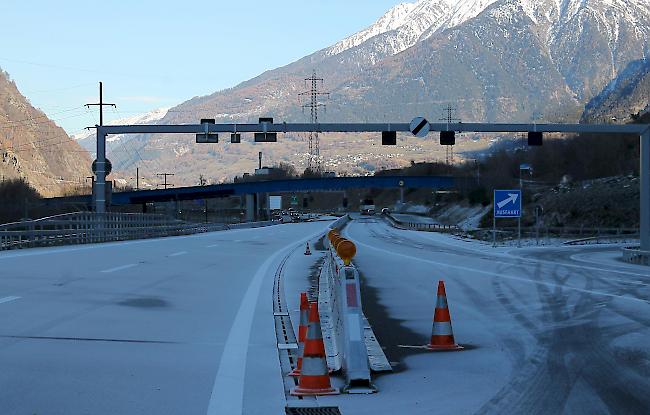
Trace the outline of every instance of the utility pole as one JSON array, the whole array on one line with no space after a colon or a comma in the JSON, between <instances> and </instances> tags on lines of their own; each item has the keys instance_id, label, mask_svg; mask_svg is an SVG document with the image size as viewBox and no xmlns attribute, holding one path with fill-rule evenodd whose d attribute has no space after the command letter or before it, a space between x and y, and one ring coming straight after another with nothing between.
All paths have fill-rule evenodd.
<instances>
[{"instance_id":1,"label":"utility pole","mask_svg":"<svg viewBox=\"0 0 650 415\"><path fill-rule=\"evenodd\" d=\"M446 105L448 106L443 110L443 115L446 111L446 116L438 120L447 122L447 130L449 130L449 125L453 122L460 122L461 120L453 117L453 113L458 110L450 105ZM453 151L453 145L448 145L450 146L446 146L446 164L449 165L453 164L453 158L454 160Z\"/></svg>"},{"instance_id":2,"label":"utility pole","mask_svg":"<svg viewBox=\"0 0 650 415\"><path fill-rule=\"evenodd\" d=\"M520 214L518 218L518 240L517 247L521 249L521 217L523 213L524 204L523 201L523 184L522 171L527 170L532 176L532 167L528 164L520 164L519 169L519 187L521 198L520 205L521 203L521 210Z\"/></svg>"},{"instance_id":3,"label":"utility pole","mask_svg":"<svg viewBox=\"0 0 650 415\"><path fill-rule=\"evenodd\" d=\"M137 167L136 170L136 190L139 190L139 167Z\"/></svg>"},{"instance_id":4,"label":"utility pole","mask_svg":"<svg viewBox=\"0 0 650 415\"><path fill-rule=\"evenodd\" d=\"M100 133L98 129L97 134L97 149L96 168L94 174L96 175L96 179L93 183L93 193L96 201L95 206L96 213L103 214L106 210L106 178L107 164L105 142L105 136L100 137ZM106 103L103 102L103 85L101 81L99 83L99 102L84 105L88 108L92 106L99 106L100 118L99 126L103 126L103 106L109 106L116 107L116 104Z\"/></svg>"},{"instance_id":5,"label":"utility pole","mask_svg":"<svg viewBox=\"0 0 650 415\"><path fill-rule=\"evenodd\" d=\"M116 107L116 104L108 103L104 103L103 100L103 84L100 80L99 85L99 102L97 103L93 103L85 104L85 107L89 108L92 106L99 106L100 120L99 126L103 126L103 107L106 106Z\"/></svg>"},{"instance_id":6,"label":"utility pole","mask_svg":"<svg viewBox=\"0 0 650 415\"><path fill-rule=\"evenodd\" d=\"M258 154L259 162L259 169L263 168L262 167L262 153L261 150Z\"/></svg>"},{"instance_id":7,"label":"utility pole","mask_svg":"<svg viewBox=\"0 0 650 415\"><path fill-rule=\"evenodd\" d=\"M302 105L303 111L305 107L310 109L311 121L312 124L318 124L318 111L319 107L325 108L326 105L318 101L320 96L325 96L329 97L329 92L319 92L319 84L321 87L324 81L322 78L317 78L315 70L311 76L305 79L305 84L310 83L311 86L309 90L299 94L300 97L309 96L309 102ZM319 136L318 132L309 132L309 148L308 169L320 173L322 170L322 165L320 157L320 151Z\"/></svg>"},{"instance_id":8,"label":"utility pole","mask_svg":"<svg viewBox=\"0 0 650 415\"><path fill-rule=\"evenodd\" d=\"M160 173L156 175L159 176L164 177L164 184L163 182L164 189L167 189L169 187L173 187L173 185L167 183L167 177L169 176L173 176L176 174L168 173Z\"/></svg>"}]
</instances>

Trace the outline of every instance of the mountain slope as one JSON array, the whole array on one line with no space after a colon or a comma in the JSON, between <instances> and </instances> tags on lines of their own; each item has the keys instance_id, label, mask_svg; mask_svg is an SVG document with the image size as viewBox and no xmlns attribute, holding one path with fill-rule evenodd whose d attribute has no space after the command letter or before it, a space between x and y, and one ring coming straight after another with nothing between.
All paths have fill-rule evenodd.
<instances>
[{"instance_id":1,"label":"mountain slope","mask_svg":"<svg viewBox=\"0 0 650 415\"><path fill-rule=\"evenodd\" d=\"M255 122L258 116L269 115L286 122L306 121L297 94L305 89L304 78L315 70L326 80L324 88L332 93L323 121L407 121L419 114L434 121L442 116L441 109L448 104L456 106L463 121L527 121L540 114L548 121L577 121L585 105L631 62L648 54L650 33L650 7L646 0L422 0L396 6L371 26L340 42L281 68L266 72L233 88L184 102L168 113L160 123L194 123L200 118L215 118L220 122ZM255 166L256 151L239 153L235 164L230 165L231 154L220 145L210 149L211 154L192 144L193 136L174 136L172 140L153 135L137 138L143 158L167 166L177 164L192 167L193 175L202 168L212 176L226 178L242 172L241 165ZM304 161L306 148L294 137L287 139L289 146L278 145L268 152L278 159ZM373 142L356 146L342 140L334 152L322 151L326 164L334 165L339 153L374 153ZM424 157L411 149L422 147L408 144L393 160L397 164ZM368 171L386 161L385 154L378 153L365 161L359 172Z\"/></svg>"},{"instance_id":2,"label":"mountain slope","mask_svg":"<svg viewBox=\"0 0 650 415\"><path fill-rule=\"evenodd\" d=\"M41 194L45 196L59 195L67 189L82 184L90 172L90 157L79 145L69 138L65 131L48 118L42 111L35 109L19 91L6 73L0 70L0 174L3 178L24 178Z\"/></svg>"},{"instance_id":3,"label":"mountain slope","mask_svg":"<svg viewBox=\"0 0 650 415\"><path fill-rule=\"evenodd\" d=\"M603 92L590 101L586 107L581 122L610 122L614 119L618 122L630 122L633 116L650 112L650 61L644 60L638 60L630 63L624 71L607 85Z\"/></svg>"}]
</instances>

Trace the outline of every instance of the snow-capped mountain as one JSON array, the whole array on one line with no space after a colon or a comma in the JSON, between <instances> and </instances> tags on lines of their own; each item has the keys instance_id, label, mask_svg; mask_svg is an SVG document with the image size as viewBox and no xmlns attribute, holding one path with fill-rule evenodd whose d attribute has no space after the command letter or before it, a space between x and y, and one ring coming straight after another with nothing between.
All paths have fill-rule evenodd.
<instances>
[{"instance_id":1,"label":"snow-capped mountain","mask_svg":"<svg viewBox=\"0 0 650 415\"><path fill-rule=\"evenodd\" d=\"M369 27L339 42L335 45L325 50L325 54L329 56L335 56L367 42L366 49L375 49L374 51L364 50L363 54L370 55L370 60L373 64L379 59L399 53L409 48L419 41L429 37L440 31L457 25L476 16L495 0L421 0L414 3L401 3L394 7Z\"/></svg>"},{"instance_id":2,"label":"snow-capped mountain","mask_svg":"<svg viewBox=\"0 0 650 415\"><path fill-rule=\"evenodd\" d=\"M333 45L280 68L266 72L233 88L185 101L163 117L160 123L186 123L205 117L225 121L252 121L262 115L271 115L278 120L293 122L306 121L297 94L304 89L304 78L315 70L325 81L324 88L332 93L324 119L334 121L407 121L418 114L434 121L441 117L441 108L452 103L458 110L457 116L465 121L529 121L534 114L543 114L546 121L577 121L588 101L599 93L633 61L646 57L650 51L650 2L646 0L420 0L396 5L369 27ZM220 144L206 154L203 148L191 145L191 135L168 141L154 135L141 140L143 156L169 163L179 163L190 169L207 169L211 176L225 177L241 173L239 165L249 156L253 166L255 154L225 152ZM296 155L288 156L291 150L278 148L272 151L277 160L295 159ZM405 160L422 155L408 152L400 156Z\"/></svg>"},{"instance_id":3,"label":"snow-capped mountain","mask_svg":"<svg viewBox=\"0 0 650 415\"><path fill-rule=\"evenodd\" d=\"M392 8L372 25L365 29L339 42L327 50L326 54L335 55L359 45L373 37L396 29L404 25L409 19L410 14L416 6L414 3L400 3Z\"/></svg>"}]
</instances>

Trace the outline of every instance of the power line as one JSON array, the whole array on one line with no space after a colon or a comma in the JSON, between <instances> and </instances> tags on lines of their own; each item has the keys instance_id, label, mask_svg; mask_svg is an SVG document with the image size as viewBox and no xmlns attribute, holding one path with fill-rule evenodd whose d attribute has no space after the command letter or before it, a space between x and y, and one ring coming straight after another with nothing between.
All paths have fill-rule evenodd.
<instances>
[{"instance_id":1,"label":"power line","mask_svg":"<svg viewBox=\"0 0 650 415\"><path fill-rule=\"evenodd\" d=\"M443 109L443 115L446 111L446 117L438 119L441 121L446 121L447 125L447 130L449 130L449 124L455 121L460 122L461 120L453 117L453 113L458 111L457 109L448 104L446 108ZM453 164L454 159L453 148L453 144L446 146L446 164L448 165Z\"/></svg>"},{"instance_id":2,"label":"power line","mask_svg":"<svg viewBox=\"0 0 650 415\"><path fill-rule=\"evenodd\" d=\"M54 119L50 119L47 114L31 117L20 120L6 120L2 122L5 124L9 124L0 127L4 129L10 129L22 125L34 126L38 125L47 124L51 122L75 117L82 116L87 114L87 112L76 114L71 116ZM62 113L77 111L84 108L82 106L55 112L49 115L63 114ZM45 120L37 122L35 121L41 119Z\"/></svg>"},{"instance_id":3,"label":"power line","mask_svg":"<svg viewBox=\"0 0 650 415\"><path fill-rule=\"evenodd\" d=\"M103 107L106 106L112 107L116 107L116 104L106 103L103 102L103 86L102 82L99 82L99 101L100 102L96 103L85 104L85 106L89 108L92 106L99 106L100 117L100 121L99 125L103 127Z\"/></svg>"}]
</instances>

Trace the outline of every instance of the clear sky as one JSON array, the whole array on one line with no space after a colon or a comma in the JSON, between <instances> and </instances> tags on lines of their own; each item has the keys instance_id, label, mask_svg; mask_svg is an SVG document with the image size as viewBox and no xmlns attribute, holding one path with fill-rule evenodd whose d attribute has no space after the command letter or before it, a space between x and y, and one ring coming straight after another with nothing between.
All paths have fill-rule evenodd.
<instances>
[{"instance_id":1,"label":"clear sky","mask_svg":"<svg viewBox=\"0 0 650 415\"><path fill-rule=\"evenodd\" d=\"M173 106L194 96L205 95L251 78L266 70L281 66L329 45L369 25L400 0L289 0L273 1L253 0L227 1L73 0L0 0L0 67L8 72L24 95L71 134L98 122L96 110L84 110L82 104L97 101L97 81L104 81L104 101L118 104L117 111L107 109L105 120L127 117L159 107Z\"/></svg>"}]
</instances>

